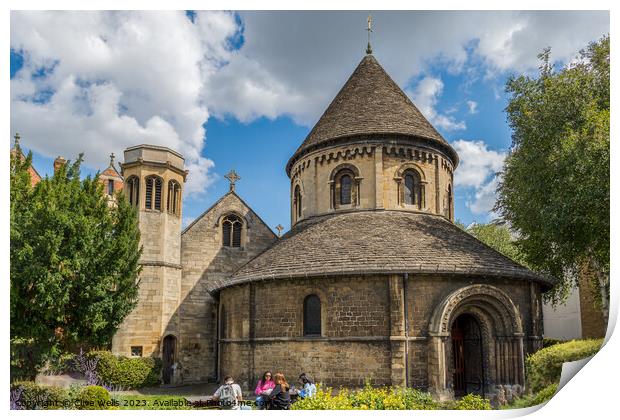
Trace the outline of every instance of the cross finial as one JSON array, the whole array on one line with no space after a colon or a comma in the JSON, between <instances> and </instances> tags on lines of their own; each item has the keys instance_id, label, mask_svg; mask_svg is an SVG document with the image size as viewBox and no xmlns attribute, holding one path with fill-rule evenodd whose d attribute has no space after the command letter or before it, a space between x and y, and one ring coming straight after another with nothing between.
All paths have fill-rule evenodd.
<instances>
[{"instance_id":1,"label":"cross finial","mask_svg":"<svg viewBox=\"0 0 620 420\"><path fill-rule=\"evenodd\" d=\"M230 184L230 191L234 191L235 189L235 183L241 179L241 177L237 174L235 170L234 169L229 172L229 173L225 175L225 178L229 180Z\"/></svg>"},{"instance_id":2,"label":"cross finial","mask_svg":"<svg viewBox=\"0 0 620 420\"><path fill-rule=\"evenodd\" d=\"M110 156L110 166L114 166L114 160L115 156L114 153L111 153Z\"/></svg>"},{"instance_id":3,"label":"cross finial","mask_svg":"<svg viewBox=\"0 0 620 420\"><path fill-rule=\"evenodd\" d=\"M15 144L15 146L18 146L19 145L19 141L21 137L20 136L18 132L16 132L14 136Z\"/></svg>"},{"instance_id":4,"label":"cross finial","mask_svg":"<svg viewBox=\"0 0 620 420\"><path fill-rule=\"evenodd\" d=\"M285 228L280 224L279 223L276 227L276 229L278 232L278 237L280 238L282 235L282 230Z\"/></svg>"},{"instance_id":5,"label":"cross finial","mask_svg":"<svg viewBox=\"0 0 620 420\"><path fill-rule=\"evenodd\" d=\"M371 32L373 32L372 29L372 16L370 12L369 13L367 20L368 43L367 45L366 54L372 54L372 48L370 42Z\"/></svg>"}]
</instances>

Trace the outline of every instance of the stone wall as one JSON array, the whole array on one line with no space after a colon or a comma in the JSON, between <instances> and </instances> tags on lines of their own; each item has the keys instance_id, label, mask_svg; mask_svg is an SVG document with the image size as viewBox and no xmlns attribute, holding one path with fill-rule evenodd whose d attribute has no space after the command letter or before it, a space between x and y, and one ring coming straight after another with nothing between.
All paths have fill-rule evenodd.
<instances>
[{"instance_id":1,"label":"stone wall","mask_svg":"<svg viewBox=\"0 0 620 420\"><path fill-rule=\"evenodd\" d=\"M428 390L430 371L439 367L429 359L429 321L437 306L450 294L473 283L492 285L510 297L518 312L526 339L534 331L529 283L520 280L410 275L405 282L400 274L332 278L309 278L248 283L223 289L219 296L224 335L220 341L220 374L232 374L245 388L252 387L264 370L281 371L294 379L302 370L331 386L361 386L366 378L377 384L407 385ZM321 298L322 328L320 337L303 337L303 301L308 294L315 294ZM484 369L493 369L495 361L488 365ZM486 340L490 339L489 333L485 333Z\"/></svg>"},{"instance_id":2,"label":"stone wall","mask_svg":"<svg viewBox=\"0 0 620 420\"><path fill-rule=\"evenodd\" d=\"M449 159L437 151L423 147L401 146L385 146L363 143L342 146L310 153L294 165L291 171L291 220L293 224L306 218L339 210L362 209L395 209L427 212L453 217L454 198L448 203L448 186L453 184L453 165ZM359 202L337 208L332 202L332 176L342 165L354 165L359 174L357 181L359 188ZM400 197L398 177L400 172L409 166L421 174L424 190L424 204L421 210L416 206L405 205ZM295 213L294 192L296 186L300 186L302 197L302 217L298 218Z\"/></svg>"},{"instance_id":3,"label":"stone wall","mask_svg":"<svg viewBox=\"0 0 620 420\"><path fill-rule=\"evenodd\" d=\"M179 308L180 324L180 354L179 361L182 367L183 382L200 382L217 379L216 359L217 349L216 333L217 323L216 304L208 291L237 269L263 251L277 239L275 235L249 207L234 193L228 193L187 228L181 236L182 272L181 296ZM242 248L222 248L222 234L221 219L232 211L244 220L242 232Z\"/></svg>"}]
</instances>

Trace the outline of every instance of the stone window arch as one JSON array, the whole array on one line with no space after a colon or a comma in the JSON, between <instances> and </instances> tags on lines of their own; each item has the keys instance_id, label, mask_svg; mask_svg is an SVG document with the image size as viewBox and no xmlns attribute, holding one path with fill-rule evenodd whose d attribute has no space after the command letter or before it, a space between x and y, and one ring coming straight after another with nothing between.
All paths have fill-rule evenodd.
<instances>
[{"instance_id":1,"label":"stone window arch","mask_svg":"<svg viewBox=\"0 0 620 420\"><path fill-rule=\"evenodd\" d=\"M427 183L422 169L415 164L411 163L406 163L399 168L396 173L394 179L397 184L397 194L398 204L404 207L413 208L419 210L424 210L426 207L426 185Z\"/></svg>"},{"instance_id":2,"label":"stone window arch","mask_svg":"<svg viewBox=\"0 0 620 420\"><path fill-rule=\"evenodd\" d=\"M303 336L321 336L322 331L321 300L317 294L311 294L304 297L303 308Z\"/></svg>"},{"instance_id":3,"label":"stone window arch","mask_svg":"<svg viewBox=\"0 0 620 420\"><path fill-rule=\"evenodd\" d=\"M299 184L297 184L294 189L293 200L293 206L295 214L295 219L298 220L302 218L303 206L303 201L301 190L301 188Z\"/></svg>"},{"instance_id":4,"label":"stone window arch","mask_svg":"<svg viewBox=\"0 0 620 420\"><path fill-rule=\"evenodd\" d=\"M152 175L145 178L146 189L145 202L145 209L156 210L161 211L162 207L162 191L163 181L161 177L154 175Z\"/></svg>"},{"instance_id":5,"label":"stone window arch","mask_svg":"<svg viewBox=\"0 0 620 420\"><path fill-rule=\"evenodd\" d=\"M126 180L128 198L130 204L137 207L139 203L139 197L140 181L137 176L131 176Z\"/></svg>"},{"instance_id":6,"label":"stone window arch","mask_svg":"<svg viewBox=\"0 0 620 420\"><path fill-rule=\"evenodd\" d=\"M341 164L333 170L329 180L330 188L330 207L335 209L340 208L349 208L358 206L360 203L360 185L362 178L358 169L353 164Z\"/></svg>"},{"instance_id":7,"label":"stone window arch","mask_svg":"<svg viewBox=\"0 0 620 420\"><path fill-rule=\"evenodd\" d=\"M170 180L168 183L167 208L168 213L176 215L180 215L181 203L181 186L178 182L174 180Z\"/></svg>"},{"instance_id":8,"label":"stone window arch","mask_svg":"<svg viewBox=\"0 0 620 420\"><path fill-rule=\"evenodd\" d=\"M242 218L232 213L225 216L222 220L222 245L225 247L240 248L242 244L242 237L243 223Z\"/></svg>"}]
</instances>

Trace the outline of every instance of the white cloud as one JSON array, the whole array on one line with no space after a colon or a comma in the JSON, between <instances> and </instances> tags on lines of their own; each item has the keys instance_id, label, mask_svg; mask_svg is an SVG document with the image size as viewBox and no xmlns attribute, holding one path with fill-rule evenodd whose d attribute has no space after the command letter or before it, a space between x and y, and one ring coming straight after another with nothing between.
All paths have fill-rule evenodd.
<instances>
[{"instance_id":1,"label":"white cloud","mask_svg":"<svg viewBox=\"0 0 620 420\"><path fill-rule=\"evenodd\" d=\"M469 100L465 103L467 103L468 111L471 114L476 114L478 111L478 103L474 101L470 100Z\"/></svg>"},{"instance_id":2,"label":"white cloud","mask_svg":"<svg viewBox=\"0 0 620 420\"><path fill-rule=\"evenodd\" d=\"M11 13L11 47L24 54L24 67L11 82L11 130L21 132L25 145L47 156L65 155L69 158L84 150L89 167L105 167L110 151L120 156L123 148L144 142L167 145L184 153L190 173L186 192L199 193L212 181L213 162L203 155L205 136L203 125L210 115L232 115L245 123L262 116L273 118L287 114L299 123L312 126L362 57L366 44L364 28L366 12L241 12L241 23L229 12L197 12L193 23L181 12L31 12L15 11ZM536 53L550 45L554 60L569 61L581 47L609 31L609 12L437 12L429 11L373 13L374 29L372 42L376 57L400 86L407 86L423 74L430 74L429 65L439 63L453 74L464 73L470 78L507 71L532 71L538 67ZM425 77L416 88L416 103L438 128L448 130L464 129L464 122L456 120L447 112L438 112L435 106L444 86L440 79ZM242 31L245 42L239 50L232 49L230 40ZM41 75L41 67L49 71Z\"/></svg>"},{"instance_id":3,"label":"white cloud","mask_svg":"<svg viewBox=\"0 0 620 420\"><path fill-rule=\"evenodd\" d=\"M494 206L497 198L496 191L499 180L497 173L502 169L504 161L506 157L506 153L489 150L486 144L482 141L457 140L451 144L459 154L460 160L459 165L455 171L454 180L456 187L473 188L473 199L467 200L466 204L473 214L488 214Z\"/></svg>"},{"instance_id":4,"label":"white cloud","mask_svg":"<svg viewBox=\"0 0 620 420\"><path fill-rule=\"evenodd\" d=\"M487 179L492 175L501 170L507 153L489 150L484 142L479 140L472 141L464 140L457 140L451 144L459 155L460 161L455 173L455 186L459 186L480 188Z\"/></svg>"},{"instance_id":5,"label":"white cloud","mask_svg":"<svg viewBox=\"0 0 620 420\"><path fill-rule=\"evenodd\" d=\"M220 12L198 13L194 24L181 12L12 12L11 17L11 47L24 55L24 65L11 82L11 131L19 131L27 146L49 156L63 155L71 158L81 151L85 152L87 165L94 168L105 168L110 151L121 157L123 148L142 143L165 145L184 154L189 172L186 194L200 193L210 184L213 162L201 155L205 134L202 126L210 115L201 97L204 80L231 56L226 41L238 30L233 14ZM36 100L45 92L54 93L45 101ZM41 68L50 68L43 77L37 76Z\"/></svg>"},{"instance_id":6,"label":"white cloud","mask_svg":"<svg viewBox=\"0 0 620 420\"><path fill-rule=\"evenodd\" d=\"M464 130L466 126L464 121L457 121L452 117L448 115L438 113L436 109L437 102L443 91L443 82L437 78L427 76L421 80L413 91L408 92L414 102L427 119L436 127L449 131Z\"/></svg>"}]
</instances>

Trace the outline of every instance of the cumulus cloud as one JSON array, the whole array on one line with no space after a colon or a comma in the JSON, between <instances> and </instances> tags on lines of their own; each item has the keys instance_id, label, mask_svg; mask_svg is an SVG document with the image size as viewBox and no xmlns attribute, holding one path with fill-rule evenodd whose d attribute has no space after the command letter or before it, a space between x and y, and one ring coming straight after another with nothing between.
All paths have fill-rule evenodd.
<instances>
[{"instance_id":1,"label":"cumulus cloud","mask_svg":"<svg viewBox=\"0 0 620 420\"><path fill-rule=\"evenodd\" d=\"M13 12L11 16L11 48L21 53L25 63L11 82L11 131L19 131L29 147L49 156L60 154L70 157L81 151L85 152L86 164L94 168L105 168L110 151L122 157L122 150L131 145L145 143L168 146L184 154L189 172L186 194L201 193L211 181L212 161L202 156L205 136L203 125L210 115L201 97L204 80L230 57L228 41L239 30L233 14L220 12L198 13L193 23L181 12Z\"/></svg>"},{"instance_id":2,"label":"cumulus cloud","mask_svg":"<svg viewBox=\"0 0 620 420\"><path fill-rule=\"evenodd\" d=\"M415 89L409 93L413 101L428 120L435 126L448 131L463 130L466 128L465 122L456 120L451 116L437 112L436 107L438 100L442 93L444 85L441 79L428 76L422 79L417 85Z\"/></svg>"},{"instance_id":3,"label":"cumulus cloud","mask_svg":"<svg viewBox=\"0 0 620 420\"><path fill-rule=\"evenodd\" d=\"M455 172L455 186L460 186L466 188L473 188L473 199L467 200L466 204L473 214L485 214L491 211L496 201L496 191L499 180L498 172L502 169L504 161L506 157L506 153L489 150L486 144L480 140L471 141L465 140L458 140L452 143L460 158L460 162Z\"/></svg>"},{"instance_id":4,"label":"cumulus cloud","mask_svg":"<svg viewBox=\"0 0 620 420\"><path fill-rule=\"evenodd\" d=\"M186 191L193 194L204 190L212 180L213 163L204 153L206 135L203 125L210 116L230 115L245 123L260 117L275 118L285 114L301 125L312 126L364 54L366 12L312 12L197 12L191 20L182 12L11 12L11 48L23 55L24 66L11 81L11 129L20 132L28 146L49 157L61 154L70 157L83 150L89 167L105 167L110 151L120 156L124 147L141 143L163 144L184 153L190 172ZM452 73L483 73L488 76L508 71L531 71L537 68L536 52L551 45L554 60L569 61L581 47L609 31L609 13L576 11L530 12L439 12L432 11L382 12L373 13L374 29L372 42L376 57L400 86L406 87L439 64ZM436 107L444 85L440 79L427 76L410 92L424 113L441 130L465 129L465 123Z\"/></svg>"}]
</instances>

